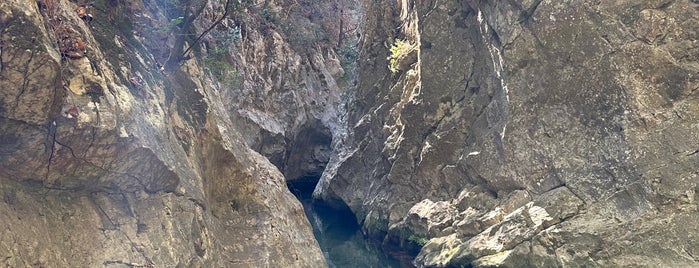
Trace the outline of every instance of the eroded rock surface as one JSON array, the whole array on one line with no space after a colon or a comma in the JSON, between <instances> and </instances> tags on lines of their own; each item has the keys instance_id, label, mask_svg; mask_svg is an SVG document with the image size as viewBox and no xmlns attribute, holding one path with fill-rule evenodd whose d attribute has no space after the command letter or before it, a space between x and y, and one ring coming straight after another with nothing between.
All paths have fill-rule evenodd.
<instances>
[{"instance_id":1,"label":"eroded rock surface","mask_svg":"<svg viewBox=\"0 0 699 268\"><path fill-rule=\"evenodd\" d=\"M694 238L699 225L686 220L697 216L696 189L698 184L699 86L698 44L699 4L690 1L403 1L393 4L366 0L361 51L359 81L343 122L349 135L335 149L337 155L331 160L314 194L328 200L341 200L354 210L368 235L409 248L421 249L414 263L419 267L502 266L508 267L597 266L697 266ZM403 58L390 52L398 40L417 47L417 59ZM394 74L388 69L392 56L400 65Z\"/></svg>"},{"instance_id":2,"label":"eroded rock surface","mask_svg":"<svg viewBox=\"0 0 699 268\"><path fill-rule=\"evenodd\" d=\"M228 95L233 83L222 86L231 73L230 60L207 61L198 54L174 62L168 53L183 39L179 33L203 32L221 13L223 3L208 3L190 26L179 23L175 11L152 1L91 1L94 20L82 20L78 15L80 2L61 0L11 0L0 3L0 197L0 266L7 267L323 267L325 262L300 204L288 190L282 173L265 158L248 147L230 111Z\"/></svg>"},{"instance_id":3,"label":"eroded rock surface","mask_svg":"<svg viewBox=\"0 0 699 268\"><path fill-rule=\"evenodd\" d=\"M139 1L91 0L93 20L79 17L80 0L6 0L0 3L0 181L0 263L5 266L250 267L316 267L326 265L299 204L285 187L285 180L322 175L314 195L327 201L345 203L355 213L367 236L414 253L413 264L420 267L698 266L697 186L699 182L699 32L699 4L692 0L564 1L521 0L507 1L309 1L234 1L230 14L224 11L226 1ZM225 14L227 18L196 42L195 38Z\"/></svg>"},{"instance_id":4,"label":"eroded rock surface","mask_svg":"<svg viewBox=\"0 0 699 268\"><path fill-rule=\"evenodd\" d=\"M253 19L240 21L242 37L246 42L239 46L240 51L232 54L235 65L246 72L241 74L241 85L221 94L229 102L228 110L248 145L265 156L283 172L290 181L307 176L319 177L330 157L329 153L332 140L343 136L343 130L339 125L345 89L354 83L354 67L356 59L357 27L360 9L356 0L317 1L303 0L299 1L265 1L257 5L263 9L259 12L268 20ZM212 35L211 43L217 42Z\"/></svg>"}]
</instances>

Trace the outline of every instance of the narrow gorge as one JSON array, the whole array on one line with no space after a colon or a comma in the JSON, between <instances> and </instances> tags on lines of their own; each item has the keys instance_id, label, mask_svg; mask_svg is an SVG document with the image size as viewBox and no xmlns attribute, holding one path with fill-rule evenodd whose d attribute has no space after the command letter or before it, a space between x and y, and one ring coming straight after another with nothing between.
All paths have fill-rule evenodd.
<instances>
[{"instance_id":1,"label":"narrow gorge","mask_svg":"<svg viewBox=\"0 0 699 268\"><path fill-rule=\"evenodd\" d=\"M396 0L4 0L0 2L0 197L0 267L699 267L699 232L697 194L699 187L699 0L505 0Z\"/></svg>"}]
</instances>

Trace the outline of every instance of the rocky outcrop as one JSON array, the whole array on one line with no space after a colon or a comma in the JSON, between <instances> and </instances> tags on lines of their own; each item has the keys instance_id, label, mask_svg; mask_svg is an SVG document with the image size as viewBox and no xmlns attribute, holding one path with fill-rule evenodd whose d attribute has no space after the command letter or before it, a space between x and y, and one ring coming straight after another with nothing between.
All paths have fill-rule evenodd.
<instances>
[{"instance_id":1,"label":"rocky outcrop","mask_svg":"<svg viewBox=\"0 0 699 268\"><path fill-rule=\"evenodd\" d=\"M687 220L696 217L697 157L699 60L696 26L699 21L699 5L693 1L566 1L403 1L387 3L366 0L357 87L347 94L352 97L343 121L348 136L334 147L335 152L314 194L320 198L345 202L356 214L368 235L420 251L414 263L420 267L497 266L513 267L666 265L675 266L697 266L694 237L699 226ZM396 53L400 44L412 46L416 52Z\"/></svg>"},{"instance_id":2,"label":"rocky outcrop","mask_svg":"<svg viewBox=\"0 0 699 268\"><path fill-rule=\"evenodd\" d=\"M351 35L357 23L359 10L355 6L355 0L329 1L266 1L255 7L250 7L249 12L258 11L264 19L252 17L240 21L241 41L232 60L234 65L241 70L241 85L225 91L221 96L229 102L228 110L248 145L265 156L282 171L289 181L308 176L320 177L328 160L332 138L342 135L338 122L338 112L345 88L351 85L353 75L350 70L356 57L341 53L355 51L356 37ZM217 40L213 34L208 41L213 49Z\"/></svg>"},{"instance_id":3,"label":"rocky outcrop","mask_svg":"<svg viewBox=\"0 0 699 268\"><path fill-rule=\"evenodd\" d=\"M699 136L698 4L692 0L564 1L519 0L507 1L309 1L183 1L98 0L89 2L65 0L6 0L0 3L0 236L0 263L5 266L238 267L316 267L326 265L300 205L286 188L284 180L322 176L313 195L330 203L344 203L354 212L368 237L413 253L413 264L420 267L697 266L696 234Z\"/></svg>"},{"instance_id":4,"label":"rocky outcrop","mask_svg":"<svg viewBox=\"0 0 699 268\"><path fill-rule=\"evenodd\" d=\"M77 11L81 3L64 0L11 0L0 3L0 209L0 267L318 267L326 264L300 204L287 189L283 175L265 158L249 148L239 130L243 128L230 113L228 90L233 84L221 85L236 79L229 61L185 56L173 66L164 66L174 48L188 31L200 33L222 13L219 5L203 6L192 25L184 25L172 10L151 1L94 1L90 9L95 19L81 19ZM246 69L248 75L263 69L253 66ZM273 42L284 42L272 37Z\"/></svg>"}]
</instances>

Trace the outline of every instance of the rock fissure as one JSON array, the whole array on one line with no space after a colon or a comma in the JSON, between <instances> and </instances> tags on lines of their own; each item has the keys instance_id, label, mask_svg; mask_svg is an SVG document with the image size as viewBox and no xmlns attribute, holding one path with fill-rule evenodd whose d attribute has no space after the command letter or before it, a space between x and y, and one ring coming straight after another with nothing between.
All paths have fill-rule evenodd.
<instances>
[{"instance_id":1,"label":"rock fissure","mask_svg":"<svg viewBox=\"0 0 699 268\"><path fill-rule=\"evenodd\" d=\"M559 187L563 187L565 188L572 194L581 202L586 205L588 204L586 200L584 199L572 189L566 185L564 184ZM549 191L555 190L555 188L550 190Z\"/></svg>"},{"instance_id":2,"label":"rock fissure","mask_svg":"<svg viewBox=\"0 0 699 268\"><path fill-rule=\"evenodd\" d=\"M97 204L93 199L93 204L99 211L100 215L106 218L109 223L109 226L105 227L103 224L101 228L103 235L107 236L106 235L106 231L109 230L115 230L119 228L119 224L115 223L112 219L105 211L100 204ZM123 194L121 198L124 198Z\"/></svg>"},{"instance_id":3,"label":"rock fissure","mask_svg":"<svg viewBox=\"0 0 699 268\"><path fill-rule=\"evenodd\" d=\"M155 267L153 263L142 264L134 262L125 261L121 260L107 260L103 262L104 266L115 265L124 265L128 267L133 267L146 268Z\"/></svg>"},{"instance_id":4,"label":"rock fissure","mask_svg":"<svg viewBox=\"0 0 699 268\"><path fill-rule=\"evenodd\" d=\"M0 73L3 73L4 71L5 66L4 61L3 53L4 49L4 39L0 37Z\"/></svg>"},{"instance_id":5,"label":"rock fissure","mask_svg":"<svg viewBox=\"0 0 699 268\"><path fill-rule=\"evenodd\" d=\"M48 177L51 171L51 165L55 151L56 137L56 133L57 127L54 120L48 124L47 138L46 136L45 148L50 151L48 159L46 165L46 174L44 178L46 180L48 180Z\"/></svg>"},{"instance_id":6,"label":"rock fissure","mask_svg":"<svg viewBox=\"0 0 699 268\"><path fill-rule=\"evenodd\" d=\"M434 135L439 128L441 123L448 116L445 114L440 117L436 122L429 127L422 136L419 145L420 152L415 155L413 161L413 167L421 166L420 165L423 159L423 155L432 147L427 140L430 136ZM415 169L413 169L413 175L415 175Z\"/></svg>"},{"instance_id":7,"label":"rock fissure","mask_svg":"<svg viewBox=\"0 0 699 268\"><path fill-rule=\"evenodd\" d=\"M22 71L22 81L19 92L15 98L15 105L12 109L13 111L17 110L18 106L21 103L20 100L27 90L30 82L29 78L31 74L40 69L41 65L40 65L30 72L29 70L30 68L30 64L32 61L34 57L36 51L34 50L30 50L29 57L26 64L24 64L24 67Z\"/></svg>"}]
</instances>

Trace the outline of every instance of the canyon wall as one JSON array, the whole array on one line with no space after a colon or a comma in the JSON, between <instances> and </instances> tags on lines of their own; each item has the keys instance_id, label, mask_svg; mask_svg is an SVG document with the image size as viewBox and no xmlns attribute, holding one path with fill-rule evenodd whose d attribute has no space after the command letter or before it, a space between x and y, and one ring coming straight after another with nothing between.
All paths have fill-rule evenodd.
<instances>
[{"instance_id":1,"label":"canyon wall","mask_svg":"<svg viewBox=\"0 0 699 268\"><path fill-rule=\"evenodd\" d=\"M555 1L531 0L493 1L255 0L208 1L186 0L7 0L0 3L0 237L0 265L11 267L324 267L326 263L300 205L286 187L287 180L321 177L313 195L331 204L347 206L354 212L367 238L382 241L388 250L408 252L417 267L695 266L699 255L696 193L699 171L699 3L693 0Z\"/></svg>"},{"instance_id":2,"label":"canyon wall","mask_svg":"<svg viewBox=\"0 0 699 268\"><path fill-rule=\"evenodd\" d=\"M600 266L697 266L696 237L698 233L696 192L699 181L699 42L699 4L694 1L552 1L530 0L502 1L401 1L365 1L360 48L358 85L347 93L350 98L341 123L348 135L335 143L333 155L314 194L320 199L345 203L355 212L367 235L418 254L413 263L420 267L504 266L509 267Z\"/></svg>"},{"instance_id":3,"label":"canyon wall","mask_svg":"<svg viewBox=\"0 0 699 268\"><path fill-rule=\"evenodd\" d=\"M321 267L326 264L300 204L287 189L283 174L266 157L249 148L264 146L260 151L282 167L287 158L275 159L274 146L286 146L264 141L280 134L292 136L306 124L324 120L321 111L338 89L333 79L343 75L333 51L315 45L319 40L308 40L311 48L292 42L276 22L283 16L307 8L280 1L131 1L8 0L0 3L0 207L0 267ZM288 117L267 118L256 110L261 107L271 114L283 106ZM288 107L259 100L268 95L274 98L289 98ZM319 28L313 34L324 32L319 20L305 25ZM215 25L207 35L200 35Z\"/></svg>"}]
</instances>

